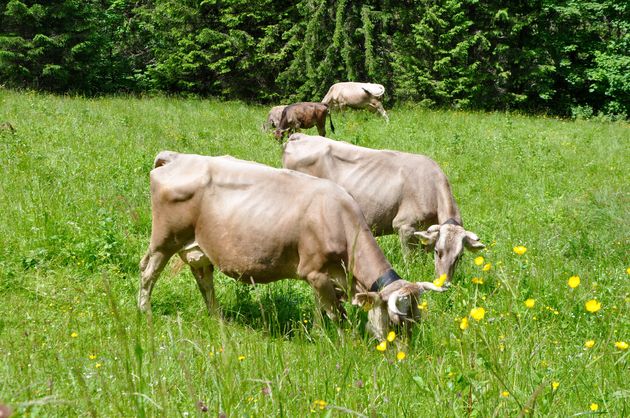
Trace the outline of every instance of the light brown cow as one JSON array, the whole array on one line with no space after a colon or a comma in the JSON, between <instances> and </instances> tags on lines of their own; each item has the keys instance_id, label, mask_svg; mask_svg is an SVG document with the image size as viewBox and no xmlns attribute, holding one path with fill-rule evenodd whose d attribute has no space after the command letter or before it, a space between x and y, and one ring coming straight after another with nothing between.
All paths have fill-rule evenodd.
<instances>
[{"instance_id":1,"label":"light brown cow","mask_svg":"<svg viewBox=\"0 0 630 418\"><path fill-rule=\"evenodd\" d=\"M286 108L286 104L272 107L268 114L266 121L263 126L263 131L268 131L279 126L283 110Z\"/></svg>"},{"instance_id":2,"label":"light brown cow","mask_svg":"<svg viewBox=\"0 0 630 418\"><path fill-rule=\"evenodd\" d=\"M322 101L322 103L329 105L331 109L338 109L342 111L347 107L358 109L367 108L380 114L389 122L388 116L381 103L381 99L386 89L380 84L356 82L341 82L332 85Z\"/></svg>"},{"instance_id":3,"label":"light brown cow","mask_svg":"<svg viewBox=\"0 0 630 418\"><path fill-rule=\"evenodd\" d=\"M459 209L454 199L448 179L436 162L425 156L394 151L369 149L322 137L294 134L284 146L283 161L284 167L334 181L348 191L360 206L372 231L378 236L398 232L405 256L411 251L409 245L418 235L422 244L435 251L435 272L438 277L445 273L447 284L452 278L457 262L462 255L464 248L475 251L485 247L475 234L464 229Z\"/></svg>"},{"instance_id":4,"label":"light brown cow","mask_svg":"<svg viewBox=\"0 0 630 418\"><path fill-rule=\"evenodd\" d=\"M330 117L330 128L334 134L334 125L327 105L321 103L309 102L300 102L288 106L283 110L279 124L275 132L275 136L280 142L287 132L291 133L301 129L305 129L317 126L319 134L325 136L325 128L326 116Z\"/></svg>"},{"instance_id":5,"label":"light brown cow","mask_svg":"<svg viewBox=\"0 0 630 418\"><path fill-rule=\"evenodd\" d=\"M168 260L176 253L190 266L210 313L216 310L213 279L214 268L244 283L266 283L286 278L305 280L314 288L320 305L331 319L343 319L344 311L340 301L344 295L352 295L355 304L375 304L369 315L369 329L379 338L384 338L390 324L409 323L417 317L418 295L427 290L443 291L429 282L412 283L399 278L375 241L359 207L346 191L332 182L289 170L274 168L225 156L217 157L183 154L165 151L157 156L151 175L152 229L150 247L140 263L141 275L138 303L141 310L150 310L150 296L155 283ZM346 273L352 273L353 280L348 283Z\"/></svg>"}]
</instances>

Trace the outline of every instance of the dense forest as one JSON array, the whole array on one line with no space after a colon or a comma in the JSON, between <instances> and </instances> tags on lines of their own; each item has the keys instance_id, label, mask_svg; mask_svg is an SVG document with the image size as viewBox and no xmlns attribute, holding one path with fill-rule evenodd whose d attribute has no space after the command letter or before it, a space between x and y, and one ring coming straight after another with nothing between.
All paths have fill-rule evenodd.
<instances>
[{"instance_id":1,"label":"dense forest","mask_svg":"<svg viewBox=\"0 0 630 418\"><path fill-rule=\"evenodd\" d=\"M570 116L605 115L624 118L630 117L630 2L615 0L533 0L529 1L429 0L305 0L292 2L276 0L0 0L0 86L66 93L95 94L157 92L200 95L269 103L293 100L320 100L333 82L348 80L379 82L387 87L389 106L395 102L414 101L426 106L493 110L502 109Z\"/></svg>"}]
</instances>

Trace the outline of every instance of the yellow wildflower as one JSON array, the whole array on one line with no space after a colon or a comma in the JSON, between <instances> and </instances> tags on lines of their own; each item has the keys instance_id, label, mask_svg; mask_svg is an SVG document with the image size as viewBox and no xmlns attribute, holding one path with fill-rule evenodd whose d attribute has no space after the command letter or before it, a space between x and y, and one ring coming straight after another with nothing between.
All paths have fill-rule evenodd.
<instances>
[{"instance_id":1,"label":"yellow wildflower","mask_svg":"<svg viewBox=\"0 0 630 418\"><path fill-rule=\"evenodd\" d=\"M590 406L590 410L592 411L596 411L600 408L599 407L597 403L591 403Z\"/></svg>"},{"instance_id":2,"label":"yellow wildflower","mask_svg":"<svg viewBox=\"0 0 630 418\"><path fill-rule=\"evenodd\" d=\"M433 281L433 284L438 287L442 287L445 281L446 281L447 275L445 274L441 274L438 278Z\"/></svg>"},{"instance_id":3,"label":"yellow wildflower","mask_svg":"<svg viewBox=\"0 0 630 418\"><path fill-rule=\"evenodd\" d=\"M427 311L428 309L428 302L425 300L424 300L418 305L418 309Z\"/></svg>"},{"instance_id":4,"label":"yellow wildflower","mask_svg":"<svg viewBox=\"0 0 630 418\"><path fill-rule=\"evenodd\" d=\"M629 346L627 342L623 341L619 341L615 342L615 347L620 350L627 350Z\"/></svg>"},{"instance_id":5,"label":"yellow wildflower","mask_svg":"<svg viewBox=\"0 0 630 418\"><path fill-rule=\"evenodd\" d=\"M502 396L500 397L506 398L510 396L510 395L509 391L505 390L503 391L502 391L500 395Z\"/></svg>"},{"instance_id":6,"label":"yellow wildflower","mask_svg":"<svg viewBox=\"0 0 630 418\"><path fill-rule=\"evenodd\" d=\"M535 299L529 298L524 303L526 307L530 309L534 307L536 302Z\"/></svg>"},{"instance_id":7,"label":"yellow wildflower","mask_svg":"<svg viewBox=\"0 0 630 418\"><path fill-rule=\"evenodd\" d=\"M91 360L93 360L97 358L98 357L94 354L91 354L87 357Z\"/></svg>"},{"instance_id":8,"label":"yellow wildflower","mask_svg":"<svg viewBox=\"0 0 630 418\"><path fill-rule=\"evenodd\" d=\"M480 256L479 256L474 259L474 263L475 265L480 266L484 263L484 257Z\"/></svg>"},{"instance_id":9,"label":"yellow wildflower","mask_svg":"<svg viewBox=\"0 0 630 418\"><path fill-rule=\"evenodd\" d=\"M469 322L467 317L463 317L460 322L459 327L462 331L467 329L469 325Z\"/></svg>"},{"instance_id":10,"label":"yellow wildflower","mask_svg":"<svg viewBox=\"0 0 630 418\"><path fill-rule=\"evenodd\" d=\"M78 333L76 332L72 332L70 336L73 338L77 338L78 337Z\"/></svg>"},{"instance_id":11,"label":"yellow wildflower","mask_svg":"<svg viewBox=\"0 0 630 418\"><path fill-rule=\"evenodd\" d=\"M490 264L492 263L487 263L483 266L482 271L486 272L490 270L492 265Z\"/></svg>"},{"instance_id":12,"label":"yellow wildflower","mask_svg":"<svg viewBox=\"0 0 630 418\"><path fill-rule=\"evenodd\" d=\"M244 355L240 355L239 357L238 355L238 360L241 361L243 361L246 357Z\"/></svg>"},{"instance_id":13,"label":"yellow wildflower","mask_svg":"<svg viewBox=\"0 0 630 418\"><path fill-rule=\"evenodd\" d=\"M321 410L322 410L326 407L327 403L326 401L322 400L317 400L313 402L316 408L317 407Z\"/></svg>"},{"instance_id":14,"label":"yellow wildflower","mask_svg":"<svg viewBox=\"0 0 630 418\"><path fill-rule=\"evenodd\" d=\"M96 363L95 366L95 368L100 368L102 366L101 363Z\"/></svg>"},{"instance_id":15,"label":"yellow wildflower","mask_svg":"<svg viewBox=\"0 0 630 418\"><path fill-rule=\"evenodd\" d=\"M521 255L523 255L527 250L528 249L524 246L521 245L513 247L514 254L515 253L520 256Z\"/></svg>"},{"instance_id":16,"label":"yellow wildflower","mask_svg":"<svg viewBox=\"0 0 630 418\"><path fill-rule=\"evenodd\" d=\"M383 341L377 345L376 348L378 351L383 352L386 350L387 346L387 341Z\"/></svg>"},{"instance_id":17,"label":"yellow wildflower","mask_svg":"<svg viewBox=\"0 0 630 418\"><path fill-rule=\"evenodd\" d=\"M474 284L480 285L484 283L483 278L477 277L473 277L471 281L472 281L473 285Z\"/></svg>"},{"instance_id":18,"label":"yellow wildflower","mask_svg":"<svg viewBox=\"0 0 630 418\"><path fill-rule=\"evenodd\" d=\"M390 331L387 336L387 340L388 342L392 342L394 341L396 337L396 333L394 331Z\"/></svg>"},{"instance_id":19,"label":"yellow wildflower","mask_svg":"<svg viewBox=\"0 0 630 418\"><path fill-rule=\"evenodd\" d=\"M557 390L560 384L558 381L552 381L551 387L552 385L552 390L555 391Z\"/></svg>"},{"instance_id":20,"label":"yellow wildflower","mask_svg":"<svg viewBox=\"0 0 630 418\"><path fill-rule=\"evenodd\" d=\"M573 289L578 287L580 284L580 277L578 276L571 276L568 280L567 284L568 284L569 287L573 288Z\"/></svg>"},{"instance_id":21,"label":"yellow wildflower","mask_svg":"<svg viewBox=\"0 0 630 418\"><path fill-rule=\"evenodd\" d=\"M630 268L629 266L626 270L626 273L630 275Z\"/></svg>"},{"instance_id":22,"label":"yellow wildflower","mask_svg":"<svg viewBox=\"0 0 630 418\"><path fill-rule=\"evenodd\" d=\"M479 321L483 319L485 315L485 309L482 307L475 307L477 308L473 308L470 312L470 316L477 321Z\"/></svg>"},{"instance_id":23,"label":"yellow wildflower","mask_svg":"<svg viewBox=\"0 0 630 418\"><path fill-rule=\"evenodd\" d=\"M595 313L601 309L601 303L594 299L593 299L586 302L585 305L586 310L591 313Z\"/></svg>"},{"instance_id":24,"label":"yellow wildflower","mask_svg":"<svg viewBox=\"0 0 630 418\"><path fill-rule=\"evenodd\" d=\"M399 351L396 356L398 361L401 361L405 359L406 357L406 356L405 352L401 351Z\"/></svg>"},{"instance_id":25,"label":"yellow wildflower","mask_svg":"<svg viewBox=\"0 0 630 418\"><path fill-rule=\"evenodd\" d=\"M593 347L595 345L595 341L593 340L587 340L585 343L585 347L589 349Z\"/></svg>"}]
</instances>

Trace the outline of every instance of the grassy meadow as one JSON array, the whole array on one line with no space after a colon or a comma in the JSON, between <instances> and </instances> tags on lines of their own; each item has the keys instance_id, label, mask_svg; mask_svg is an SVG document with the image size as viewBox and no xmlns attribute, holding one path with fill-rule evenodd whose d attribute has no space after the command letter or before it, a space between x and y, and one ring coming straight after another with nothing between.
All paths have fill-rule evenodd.
<instances>
[{"instance_id":1,"label":"grassy meadow","mask_svg":"<svg viewBox=\"0 0 630 418\"><path fill-rule=\"evenodd\" d=\"M463 256L449 292L427 294L423 320L401 355L392 343L382 353L364 332L366 313L348 306L351 319L340 337L329 322L317 326L312 292L305 283L287 280L264 286L246 286L215 273L215 282L224 320L209 317L190 271L170 263L157 283L152 297L153 315L141 315L136 308L139 261L149 242L151 223L148 176L155 155L163 149L220 156L226 154L279 167L282 151L270 135L261 131L268 107L210 100L114 97L89 99L0 90L0 124L10 121L16 133L0 127L0 401L18 417L83 416L256 416L478 417L607 415L618 417L630 415L630 352L622 342L630 343L630 221L629 210L630 126L626 123L562 120L513 114L431 111L410 105L390 109L390 124L370 113L352 112L333 116L337 132L328 136L365 146L427 154L439 163L449 177L467 229L476 233L488 248ZM405 263L396 236L379 238L379 244L400 275L411 280L433 280L433 256L419 253ZM588 313L584 304L593 299L600 303L600 310ZM485 314L479 321L469 315L473 308L484 308ZM575 289L567 284L572 275L581 278ZM515 245L527 248L521 256L512 251Z\"/></svg>"}]
</instances>

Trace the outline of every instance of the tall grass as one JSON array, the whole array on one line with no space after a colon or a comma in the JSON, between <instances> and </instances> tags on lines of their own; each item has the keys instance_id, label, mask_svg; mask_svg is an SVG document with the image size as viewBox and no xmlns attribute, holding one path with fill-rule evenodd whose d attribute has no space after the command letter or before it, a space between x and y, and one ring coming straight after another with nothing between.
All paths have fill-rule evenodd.
<instances>
[{"instance_id":1,"label":"tall grass","mask_svg":"<svg viewBox=\"0 0 630 418\"><path fill-rule=\"evenodd\" d=\"M628 351L614 347L616 342L630 340L628 189L630 127L626 124L534 118L512 114L432 111L409 106L391 109L389 126L376 116L360 113L335 114L336 138L369 147L396 149L429 155L440 163L450 179L467 228L478 234L487 247L480 255L492 266L485 273L468 254L459 265L454 287L445 294L427 294L428 307L400 361L394 343L382 354L364 333L365 313L350 307L351 320L340 338L331 325L313 326L314 306L310 289L303 283L284 281L265 286L246 287L217 273L218 298L227 320L209 318L189 271L169 268L162 275L152 296L153 316L140 315L135 305L138 282L137 264L148 243L150 232L148 173L159 150L235 156L279 167L281 152L272 137L259 130L268 109L235 102L163 98L73 98L0 90L0 122L11 122L17 133L0 130L0 237L0 357L0 404L8 405L19 416L183 416L202 415L302 416L312 414L371 416L566 416L584 413L629 414ZM398 272L409 280L433 279L433 259L421 253L405 264L396 237L383 237L378 241ZM603 307L596 313L586 312L585 302L596 298ZM483 307L487 313L479 322L468 316L473 307ZM581 277L580 286L572 290L566 282L572 274ZM528 251L519 257L511 248L523 244ZM482 278L483 284L472 284L472 277ZM596 341L591 349L584 347L587 340ZM466 316L470 327L459 329ZM535 299L532 309L523 303Z\"/></svg>"}]
</instances>

